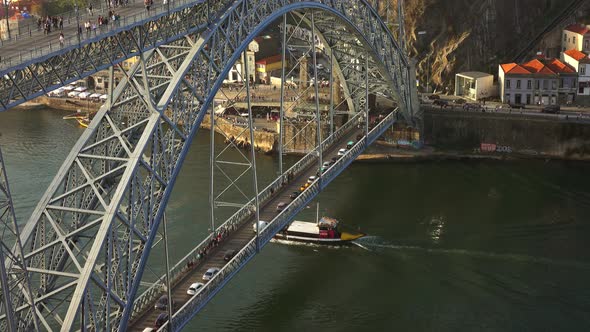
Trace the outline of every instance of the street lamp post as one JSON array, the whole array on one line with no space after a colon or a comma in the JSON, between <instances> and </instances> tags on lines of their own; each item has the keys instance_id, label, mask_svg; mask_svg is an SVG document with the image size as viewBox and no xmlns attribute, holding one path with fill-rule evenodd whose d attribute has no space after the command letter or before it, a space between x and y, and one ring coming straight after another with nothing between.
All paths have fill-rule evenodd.
<instances>
[{"instance_id":1,"label":"street lamp post","mask_svg":"<svg viewBox=\"0 0 590 332\"><path fill-rule=\"evenodd\" d=\"M76 4L75 2L74 7L76 15L77 25L77 29L76 33L78 37L78 42L80 45L81 41L80 24L79 15L79 10L77 2Z\"/></svg>"},{"instance_id":2,"label":"street lamp post","mask_svg":"<svg viewBox=\"0 0 590 332\"><path fill-rule=\"evenodd\" d=\"M426 93L430 92L429 91L429 83L430 65L430 53L427 58L427 74L426 89ZM426 35L427 33L427 31L418 31L418 33L416 33L420 36Z\"/></svg>"}]
</instances>

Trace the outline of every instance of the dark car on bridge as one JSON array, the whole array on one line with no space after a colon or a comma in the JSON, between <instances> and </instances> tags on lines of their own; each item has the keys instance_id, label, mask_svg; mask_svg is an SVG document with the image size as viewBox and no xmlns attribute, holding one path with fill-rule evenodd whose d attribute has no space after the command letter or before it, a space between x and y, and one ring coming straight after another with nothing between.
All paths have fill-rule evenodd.
<instances>
[{"instance_id":1,"label":"dark car on bridge","mask_svg":"<svg viewBox=\"0 0 590 332\"><path fill-rule=\"evenodd\" d=\"M168 308L168 299L167 295L164 295L159 298L154 307L157 310L167 310ZM175 306L175 303L173 299L172 301L172 305L174 309Z\"/></svg>"},{"instance_id":2,"label":"dark car on bridge","mask_svg":"<svg viewBox=\"0 0 590 332\"><path fill-rule=\"evenodd\" d=\"M228 262L236 255L238 251L235 249L231 249L227 251L226 251L224 255L224 261Z\"/></svg>"}]
</instances>

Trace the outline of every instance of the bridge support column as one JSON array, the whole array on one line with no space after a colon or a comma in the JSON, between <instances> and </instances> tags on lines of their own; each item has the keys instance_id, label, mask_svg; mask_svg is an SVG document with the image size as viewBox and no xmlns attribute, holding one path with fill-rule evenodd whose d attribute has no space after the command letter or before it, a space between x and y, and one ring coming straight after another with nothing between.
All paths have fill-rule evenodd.
<instances>
[{"instance_id":1,"label":"bridge support column","mask_svg":"<svg viewBox=\"0 0 590 332\"><path fill-rule=\"evenodd\" d=\"M333 135L334 131L334 74L333 76L334 65L333 67L334 56L333 52L330 48L330 66L329 87L330 92L329 90L330 107L329 111L330 125L330 136Z\"/></svg>"},{"instance_id":2,"label":"bridge support column","mask_svg":"<svg viewBox=\"0 0 590 332\"><path fill-rule=\"evenodd\" d=\"M252 171L254 194L255 192L256 226L257 231L256 240L256 250L259 251L260 249L260 211L259 197L257 175L256 166L255 145L254 136L253 117L251 105L250 79L249 70L247 62L246 61L245 69L246 85L246 93L248 113L248 123L250 138L251 166ZM247 60L247 53L248 52L244 51L243 56Z\"/></svg>"},{"instance_id":3,"label":"bridge support column","mask_svg":"<svg viewBox=\"0 0 590 332\"><path fill-rule=\"evenodd\" d=\"M171 288L170 277L169 253L168 247L167 228L167 217L164 211L163 220L163 229L164 245L165 257L166 279L166 288L168 300L168 306L167 311L169 319L170 320L172 316L173 312ZM172 332L172 324L167 324L167 330Z\"/></svg>"},{"instance_id":4,"label":"bridge support column","mask_svg":"<svg viewBox=\"0 0 590 332\"><path fill-rule=\"evenodd\" d=\"M281 54L282 61L281 68L281 76L280 99L279 129L279 172L282 177L283 174L283 152L284 120L284 95L285 91L284 87L285 83L285 66L286 50L287 18L287 14L284 14L283 17L282 41Z\"/></svg>"},{"instance_id":5,"label":"bridge support column","mask_svg":"<svg viewBox=\"0 0 590 332\"><path fill-rule=\"evenodd\" d=\"M314 13L312 10L311 15L311 38L313 74L315 102L316 120L316 136L317 140L318 162L318 167L320 174L320 180L321 182L322 174L323 154L321 146L322 141L321 134L321 117L319 105L319 92L318 85L317 64L316 43L315 26L315 22Z\"/></svg>"},{"instance_id":6,"label":"bridge support column","mask_svg":"<svg viewBox=\"0 0 590 332\"><path fill-rule=\"evenodd\" d=\"M365 55L365 97L365 132L365 142L367 149L369 144L368 142L369 122L369 55L367 52Z\"/></svg>"},{"instance_id":7,"label":"bridge support column","mask_svg":"<svg viewBox=\"0 0 590 332\"><path fill-rule=\"evenodd\" d=\"M215 112L214 102L213 101L210 111L210 122L211 126L210 131L210 184L210 193L209 197L210 209L210 213L211 233L215 232L215 215L214 211L215 205L214 179L215 157Z\"/></svg>"}]
</instances>

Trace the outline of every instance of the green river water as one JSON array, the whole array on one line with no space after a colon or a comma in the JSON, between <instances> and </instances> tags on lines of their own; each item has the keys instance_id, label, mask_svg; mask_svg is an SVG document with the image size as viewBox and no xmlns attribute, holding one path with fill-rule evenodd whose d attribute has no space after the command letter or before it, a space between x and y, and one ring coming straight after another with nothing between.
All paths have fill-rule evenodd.
<instances>
[{"instance_id":1,"label":"green river water","mask_svg":"<svg viewBox=\"0 0 590 332\"><path fill-rule=\"evenodd\" d=\"M358 246L335 248L271 243L230 282L186 328L190 331L590 331L590 181L588 164L551 161L476 162L455 162L354 164L336 179L319 198L321 214L334 217L369 234ZM74 122L62 120L63 113L45 110L3 112L0 116L0 138L19 221L24 224L82 130ZM208 159L209 132L203 131L197 135L178 179L168 208L171 257L179 259L203 239L209 226L208 202L209 170ZM257 155L260 183L267 183L276 175L278 161L274 157ZM152 280L164 270L161 250L154 250L144 280ZM298 215L298 220L314 220L315 205ZM233 211L220 207L216 211L218 223Z\"/></svg>"}]
</instances>

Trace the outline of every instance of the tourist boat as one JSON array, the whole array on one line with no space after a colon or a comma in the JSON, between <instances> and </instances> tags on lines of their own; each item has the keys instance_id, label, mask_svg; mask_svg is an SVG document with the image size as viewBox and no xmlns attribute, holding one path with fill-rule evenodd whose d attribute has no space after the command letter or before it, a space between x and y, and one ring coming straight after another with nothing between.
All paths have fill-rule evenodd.
<instances>
[{"instance_id":1,"label":"tourist boat","mask_svg":"<svg viewBox=\"0 0 590 332\"><path fill-rule=\"evenodd\" d=\"M285 229L275 235L275 239L303 242L318 244L325 244L336 245L345 244L365 236L365 234L360 232L352 233L340 231L339 226L339 221L333 218L327 217L322 217L318 222L294 221Z\"/></svg>"}]
</instances>

